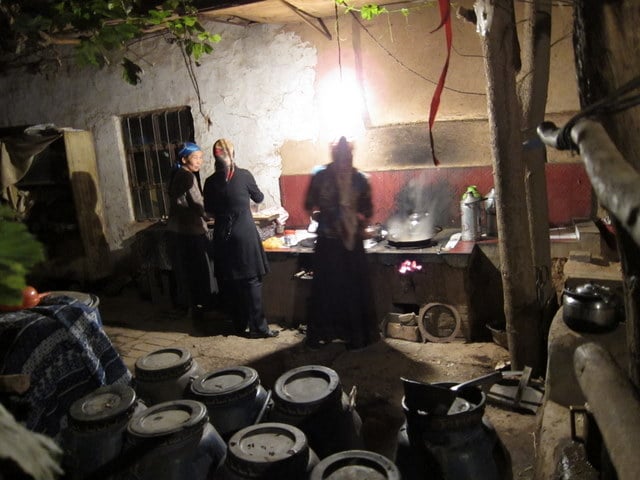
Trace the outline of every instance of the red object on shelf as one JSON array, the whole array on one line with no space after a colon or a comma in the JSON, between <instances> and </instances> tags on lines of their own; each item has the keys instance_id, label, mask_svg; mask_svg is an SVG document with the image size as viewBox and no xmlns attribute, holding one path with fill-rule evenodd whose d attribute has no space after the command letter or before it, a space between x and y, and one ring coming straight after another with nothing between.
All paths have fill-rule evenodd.
<instances>
[{"instance_id":1,"label":"red object on shelf","mask_svg":"<svg viewBox=\"0 0 640 480\"><path fill-rule=\"evenodd\" d=\"M32 308L38 305L41 299L45 296L49 294L49 292L43 293L39 293L33 286L28 286L23 289L22 294L22 303L19 305L0 305L0 311L8 312L21 310L23 309Z\"/></svg>"}]
</instances>

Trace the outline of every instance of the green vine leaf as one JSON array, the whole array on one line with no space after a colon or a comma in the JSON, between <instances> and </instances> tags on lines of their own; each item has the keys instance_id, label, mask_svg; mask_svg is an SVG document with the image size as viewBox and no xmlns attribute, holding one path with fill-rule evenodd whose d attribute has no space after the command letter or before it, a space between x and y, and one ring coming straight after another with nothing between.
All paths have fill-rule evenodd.
<instances>
[{"instance_id":1,"label":"green vine leaf","mask_svg":"<svg viewBox=\"0 0 640 480\"><path fill-rule=\"evenodd\" d=\"M7 27L3 31L3 39L0 43L0 53L18 55L36 55L46 59L47 52L57 58L56 46L64 44L76 44L76 63L82 66L101 67L110 63L110 59L114 52L126 50L132 41L142 38L149 32L165 29L178 45L191 45L188 52L196 61L213 51L213 44L220 41L220 36L207 31L198 19L197 0L167 0L163 2L141 2L137 0L48 0L36 2L26 2L22 0L0 0L0 26ZM122 62L123 78L128 82L138 83L140 78L130 59ZM147 11L141 9L144 4L155 6Z\"/></svg>"},{"instance_id":2,"label":"green vine leaf","mask_svg":"<svg viewBox=\"0 0 640 480\"><path fill-rule=\"evenodd\" d=\"M411 10L408 8L401 8L397 10L388 10L385 6L381 6L377 4L365 4L359 9L351 5L345 0L333 0L337 5L344 8L344 13L359 12L362 19L367 20L372 20L381 15L396 12L400 13L407 18Z\"/></svg>"},{"instance_id":3,"label":"green vine leaf","mask_svg":"<svg viewBox=\"0 0 640 480\"><path fill-rule=\"evenodd\" d=\"M388 13L387 9L383 5L382 7L378 5L374 4L369 4L367 5L363 5L360 12L362 18L366 20L370 20L384 13Z\"/></svg>"},{"instance_id":4,"label":"green vine leaf","mask_svg":"<svg viewBox=\"0 0 640 480\"><path fill-rule=\"evenodd\" d=\"M0 204L0 305L19 305L22 300L22 291L26 286L26 276L32 267L45 259L43 246L29 233L25 224L14 220L14 212L8 207Z\"/></svg>"}]
</instances>

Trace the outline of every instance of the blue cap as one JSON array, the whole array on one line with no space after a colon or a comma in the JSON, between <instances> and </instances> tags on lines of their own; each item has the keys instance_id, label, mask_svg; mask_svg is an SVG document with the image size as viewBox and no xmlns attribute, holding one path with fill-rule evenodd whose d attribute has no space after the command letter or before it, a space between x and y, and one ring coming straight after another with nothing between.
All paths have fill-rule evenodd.
<instances>
[{"instance_id":1,"label":"blue cap","mask_svg":"<svg viewBox=\"0 0 640 480\"><path fill-rule=\"evenodd\" d=\"M187 157L193 153L197 151L201 151L201 149L197 144L190 142L185 142L178 152L178 155L180 158Z\"/></svg>"}]
</instances>

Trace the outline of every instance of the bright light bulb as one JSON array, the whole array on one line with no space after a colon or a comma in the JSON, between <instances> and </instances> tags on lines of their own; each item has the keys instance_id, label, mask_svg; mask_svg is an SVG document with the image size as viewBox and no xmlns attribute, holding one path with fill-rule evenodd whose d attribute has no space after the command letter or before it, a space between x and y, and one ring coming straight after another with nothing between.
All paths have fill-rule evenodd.
<instances>
[{"instance_id":1,"label":"bright light bulb","mask_svg":"<svg viewBox=\"0 0 640 480\"><path fill-rule=\"evenodd\" d=\"M321 112L321 134L322 140L332 142L343 136L353 141L363 135L365 130L362 118L362 101L360 88L352 71L343 69L342 73L338 70L331 73L320 82L319 89L319 101Z\"/></svg>"}]
</instances>

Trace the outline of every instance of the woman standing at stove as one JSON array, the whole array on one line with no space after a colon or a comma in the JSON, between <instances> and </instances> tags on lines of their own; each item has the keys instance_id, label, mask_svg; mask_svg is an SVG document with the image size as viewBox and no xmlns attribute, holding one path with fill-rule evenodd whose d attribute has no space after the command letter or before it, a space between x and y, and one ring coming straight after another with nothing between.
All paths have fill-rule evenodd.
<instances>
[{"instance_id":1,"label":"woman standing at stove","mask_svg":"<svg viewBox=\"0 0 640 480\"><path fill-rule=\"evenodd\" d=\"M366 256L363 243L363 230L372 215L373 209L370 184L366 176L353 166L353 145L343 137L331 147L332 162L313 175L305 198L305 209L311 212L319 210L316 242L313 265L313 277L307 326L306 344L311 350L337 339L344 340L348 349L359 350L379 339L372 302L371 287Z\"/></svg>"}]
</instances>

